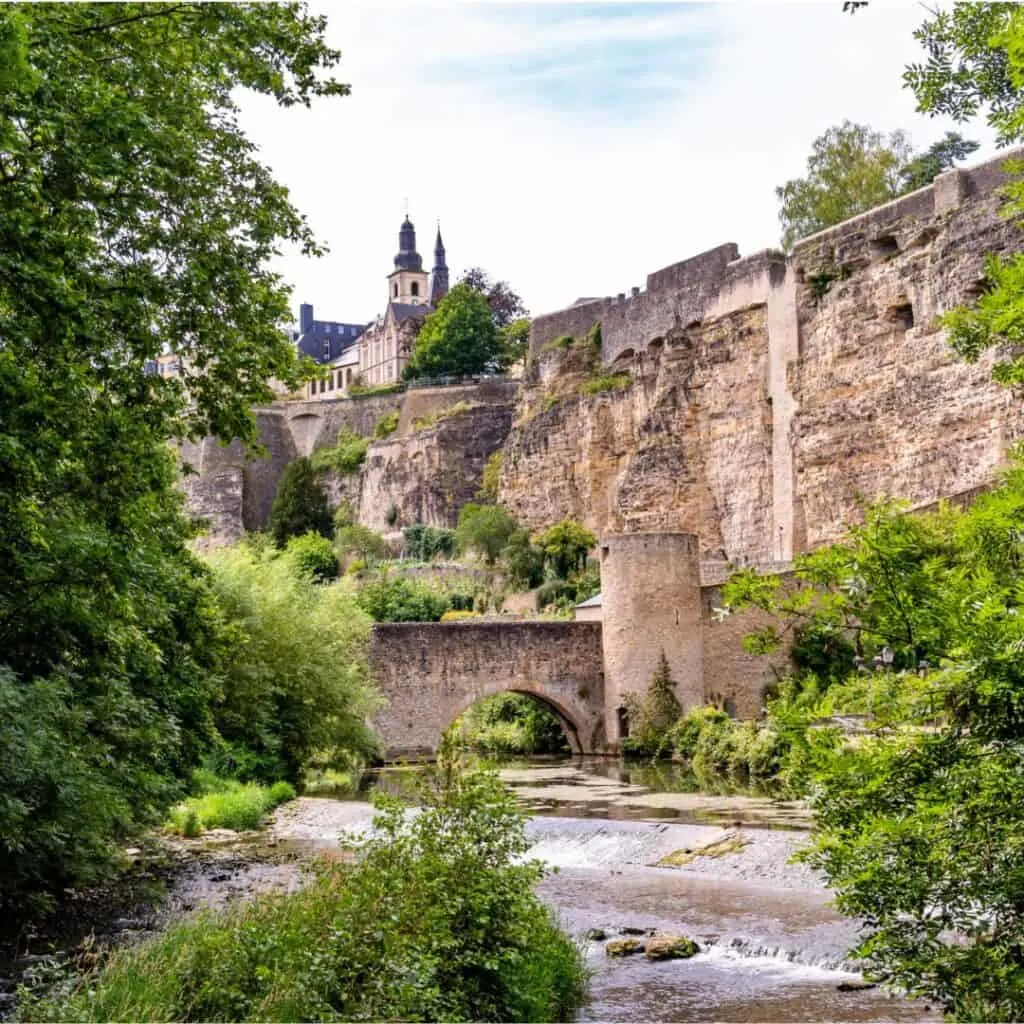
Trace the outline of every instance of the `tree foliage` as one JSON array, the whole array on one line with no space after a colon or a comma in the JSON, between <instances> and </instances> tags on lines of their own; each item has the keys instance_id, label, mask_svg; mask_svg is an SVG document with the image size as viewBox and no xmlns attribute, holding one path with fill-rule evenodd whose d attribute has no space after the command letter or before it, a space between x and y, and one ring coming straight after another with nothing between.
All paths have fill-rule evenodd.
<instances>
[{"instance_id":1,"label":"tree foliage","mask_svg":"<svg viewBox=\"0 0 1024 1024\"><path fill-rule=\"evenodd\" d=\"M531 589L540 585L544 577L544 551L532 542L530 532L524 528L518 528L510 534L505 550L505 554L511 582L522 589Z\"/></svg>"},{"instance_id":2,"label":"tree foliage","mask_svg":"<svg viewBox=\"0 0 1024 1024\"><path fill-rule=\"evenodd\" d=\"M900 191L900 171L912 154L906 133L896 132L886 135L867 126L845 121L840 125L831 128L813 142L805 178L792 179L775 189L780 203L780 220L783 228L782 245L787 250L798 240L890 200Z\"/></svg>"},{"instance_id":3,"label":"tree foliage","mask_svg":"<svg viewBox=\"0 0 1024 1024\"><path fill-rule=\"evenodd\" d=\"M329 582L338 576L338 562L334 547L328 539L317 533L310 532L289 540L286 547L286 554L297 572L313 581L322 583Z\"/></svg>"},{"instance_id":4,"label":"tree foliage","mask_svg":"<svg viewBox=\"0 0 1024 1024\"><path fill-rule=\"evenodd\" d=\"M353 523L338 529L335 539L335 545L338 552L343 556L356 556L368 564L383 558L387 553L387 543L382 535L360 524Z\"/></svg>"},{"instance_id":5,"label":"tree foliage","mask_svg":"<svg viewBox=\"0 0 1024 1024\"><path fill-rule=\"evenodd\" d=\"M877 695L863 706L871 730L854 745L842 745L835 732L813 752L816 831L812 861L824 869L844 911L865 920L868 930L860 951L878 977L940 1001L948 1011L973 1019L1014 1020L1024 1015L1024 875L1020 871L1024 822L1024 789L1019 768L1024 741L1024 577L1024 468L1017 465L997 490L980 498L966 511L946 507L931 515L907 515L893 505L873 506L844 543L800 558L790 587L743 571L725 591L729 603L748 602L779 614L785 629L811 626L844 633L855 652L853 663L835 666L834 674L850 692L866 686ZM825 741L829 731L810 730Z\"/></svg>"},{"instance_id":6,"label":"tree foliage","mask_svg":"<svg viewBox=\"0 0 1024 1024\"><path fill-rule=\"evenodd\" d=\"M567 519L548 528L537 536L536 541L544 554L545 564L554 576L566 580L575 572L585 566L588 553L596 545L597 540L593 533L574 520Z\"/></svg>"},{"instance_id":7,"label":"tree foliage","mask_svg":"<svg viewBox=\"0 0 1024 1024\"><path fill-rule=\"evenodd\" d=\"M483 557L488 566L493 565L506 546L517 525L515 520L503 507L496 505L481 505L468 503L460 509L458 523L455 533L456 543L461 551L475 551Z\"/></svg>"},{"instance_id":8,"label":"tree foliage","mask_svg":"<svg viewBox=\"0 0 1024 1024\"><path fill-rule=\"evenodd\" d=\"M900 171L901 191L907 192L927 186L940 174L954 167L956 163L965 159L978 150L980 144L973 140L966 140L957 132L947 132L944 137L931 145L927 150L911 159Z\"/></svg>"},{"instance_id":9,"label":"tree foliage","mask_svg":"<svg viewBox=\"0 0 1024 1024\"><path fill-rule=\"evenodd\" d=\"M493 281L488 273L480 267L473 267L466 271L460 281L486 297L496 329L506 328L528 316L528 312L520 296L504 281Z\"/></svg>"},{"instance_id":10,"label":"tree foliage","mask_svg":"<svg viewBox=\"0 0 1024 1024\"><path fill-rule=\"evenodd\" d=\"M403 372L405 379L451 375L473 375L495 369L501 353L500 341L486 297L465 283L454 286L425 319L415 342L410 360Z\"/></svg>"},{"instance_id":11,"label":"tree foliage","mask_svg":"<svg viewBox=\"0 0 1024 1024\"><path fill-rule=\"evenodd\" d=\"M289 539L313 532L329 539L333 533L333 521L325 493L316 480L313 468L308 458L300 457L287 465L278 486L278 490L271 508L269 528L278 546L283 547Z\"/></svg>"},{"instance_id":12,"label":"tree foliage","mask_svg":"<svg viewBox=\"0 0 1024 1024\"><path fill-rule=\"evenodd\" d=\"M0 899L32 888L36 893L91 877L110 841L155 818L173 797L212 733L208 705L217 685L222 642L203 571L184 547L191 533L182 513L168 437L254 437L251 405L271 398L267 378L297 384L299 369L282 329L289 318L288 293L266 263L284 242L317 250L306 226L236 125L235 89L248 87L288 106L348 90L327 75L339 58L323 41L324 21L295 4L5 4L0 10L0 640L8 707L3 761L25 754L4 791L0 846ZM181 359L181 378L146 373L146 364L170 348Z\"/></svg>"},{"instance_id":13,"label":"tree foliage","mask_svg":"<svg viewBox=\"0 0 1024 1024\"><path fill-rule=\"evenodd\" d=\"M378 622L437 622L451 606L451 599L427 583L403 577L377 579L363 585L357 595L358 604Z\"/></svg>"},{"instance_id":14,"label":"tree foliage","mask_svg":"<svg viewBox=\"0 0 1024 1024\"><path fill-rule=\"evenodd\" d=\"M961 121L983 112L1003 145L1024 141L1024 9L1007 3L957 3L951 11L939 11L915 33L929 54L926 62L909 67L904 80L915 92L920 110L932 114L947 114ZM990 256L985 265L984 290L975 307L954 309L943 318L955 350L968 361L974 361L990 348L1004 344L1012 355L996 363L995 376L1001 383L1017 386L1024 382L1024 357L1015 354L1024 335L1024 256L1017 254L1008 257ZM1024 211L1024 163L1008 160L1004 168L1014 176L1005 191L1008 201L1003 213L1019 223Z\"/></svg>"},{"instance_id":15,"label":"tree foliage","mask_svg":"<svg viewBox=\"0 0 1024 1024\"><path fill-rule=\"evenodd\" d=\"M257 557L242 549L228 549L212 558L214 590L231 630L231 655L227 662L221 695L215 705L215 723L222 741L221 768L230 760L239 777L270 783L282 778L298 784L311 765L341 765L373 755L376 746L365 721L377 705L367 662L370 621L344 583L319 587L287 557Z\"/></svg>"},{"instance_id":16,"label":"tree foliage","mask_svg":"<svg viewBox=\"0 0 1024 1024\"><path fill-rule=\"evenodd\" d=\"M885 135L866 126L847 122L831 128L814 142L806 178L792 179L776 189L783 231L782 244L788 251L796 241L928 184L938 175L979 149L978 143L951 131L923 152L913 155L909 137L905 132L898 131Z\"/></svg>"}]
</instances>

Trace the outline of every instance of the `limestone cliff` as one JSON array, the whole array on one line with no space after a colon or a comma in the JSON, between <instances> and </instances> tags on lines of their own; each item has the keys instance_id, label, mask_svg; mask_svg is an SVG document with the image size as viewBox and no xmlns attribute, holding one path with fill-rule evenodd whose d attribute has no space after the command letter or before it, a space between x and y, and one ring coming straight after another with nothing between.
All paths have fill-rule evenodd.
<instances>
[{"instance_id":1,"label":"limestone cliff","mask_svg":"<svg viewBox=\"0 0 1024 1024\"><path fill-rule=\"evenodd\" d=\"M936 315L979 295L985 253L1019 251L1021 229L1000 216L1001 159L970 170L949 172L929 187L799 243L790 257L770 251L741 260L731 244L649 276L646 291L574 306L534 321L529 366L515 423L506 446L499 497L526 522L536 527L573 515L599 534L670 529L698 533L706 557L773 562L835 538L857 514L860 497L901 496L920 506L991 481L1009 443L1024 432L1019 400L990 380L993 355L970 367L950 353ZM583 339L601 324L600 360Z\"/></svg>"},{"instance_id":2,"label":"limestone cliff","mask_svg":"<svg viewBox=\"0 0 1024 1024\"><path fill-rule=\"evenodd\" d=\"M335 442L341 430L371 437L378 422L393 410L399 413L398 428L391 437L371 443L362 470L349 476L327 473L323 480L333 505L344 499L350 502L360 522L382 532L418 522L438 526L454 526L460 505L475 498L487 457L502 446L510 428L518 380L496 379L461 386L411 389L405 393L328 401L283 401L255 412L263 453L247 452L238 442L225 446L213 439L180 446L183 461L194 471L183 476L182 484L190 514L206 519L210 529L196 544L203 550L237 541L245 531L265 528L280 477L289 461Z\"/></svg>"}]
</instances>

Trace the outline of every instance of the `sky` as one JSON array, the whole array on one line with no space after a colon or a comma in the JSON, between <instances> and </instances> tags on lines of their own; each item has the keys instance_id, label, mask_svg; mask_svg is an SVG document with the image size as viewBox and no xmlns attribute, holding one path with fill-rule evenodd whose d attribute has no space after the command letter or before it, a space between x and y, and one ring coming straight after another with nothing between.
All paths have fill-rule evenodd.
<instances>
[{"instance_id":1,"label":"sky","mask_svg":"<svg viewBox=\"0 0 1024 1024\"><path fill-rule=\"evenodd\" d=\"M583 296L613 295L645 284L646 274L726 242L736 242L744 256L779 244L777 184L803 174L813 138L847 118L882 130L907 129L916 148L923 148L956 125L922 116L901 81L903 68L922 53L911 33L927 16L921 3L873 3L853 16L843 14L839 0L816 3L731 2L725 3L388 3L347 0L309 5L328 17L327 40L343 52L337 77L351 85L351 96L316 101L310 109L279 109L264 97L242 96L242 124L329 252L319 260L284 251L276 267L293 288L293 306L311 301L318 319L365 323L383 312L406 201L426 269L431 265L436 223L440 220L453 284L468 267L480 266L518 291L532 314L551 312ZM984 143L972 163L994 153L990 132L973 124L965 134Z\"/></svg>"}]
</instances>

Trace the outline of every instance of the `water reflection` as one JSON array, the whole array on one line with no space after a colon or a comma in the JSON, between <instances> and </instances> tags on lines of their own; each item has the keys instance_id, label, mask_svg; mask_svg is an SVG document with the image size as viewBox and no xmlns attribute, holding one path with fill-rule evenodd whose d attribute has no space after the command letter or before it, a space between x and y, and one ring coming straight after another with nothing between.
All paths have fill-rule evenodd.
<instances>
[{"instance_id":1,"label":"water reflection","mask_svg":"<svg viewBox=\"0 0 1024 1024\"><path fill-rule=\"evenodd\" d=\"M591 819L668 821L694 824L801 829L809 827L809 812L801 802L780 799L771 785L763 784L752 785L725 777L698 777L682 765L669 762L641 763L594 757L566 758L515 758L497 762L504 781L512 788L523 807L534 815ZM361 783L359 798L367 799L375 789L415 803L422 765L387 766L367 773Z\"/></svg>"}]
</instances>

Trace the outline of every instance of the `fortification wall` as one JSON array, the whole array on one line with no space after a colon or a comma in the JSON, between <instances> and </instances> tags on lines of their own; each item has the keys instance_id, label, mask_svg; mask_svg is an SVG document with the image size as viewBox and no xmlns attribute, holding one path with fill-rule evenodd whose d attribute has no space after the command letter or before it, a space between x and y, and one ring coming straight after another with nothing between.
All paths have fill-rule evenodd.
<instances>
[{"instance_id":1,"label":"fortification wall","mask_svg":"<svg viewBox=\"0 0 1024 1024\"><path fill-rule=\"evenodd\" d=\"M602 299L536 319L532 333L530 364L503 466L499 497L533 527L573 515L600 535L641 530L679 530L696 533L708 555L732 560L782 560L833 539L858 515L857 497L900 496L920 505L990 481L1008 446L1024 434L1024 418L1013 394L990 381L994 352L969 366L951 354L937 315L978 296L986 253L1019 251L1024 241L1019 225L1000 216L1003 155L978 167L946 173L930 186L798 243L790 257L769 250L741 260L728 245L649 276L647 290L625 299ZM581 367L575 350L549 344L563 334L580 338L600 319L603 370L629 372L630 387L590 397L579 395L579 384L597 369Z\"/></svg>"}]
</instances>

